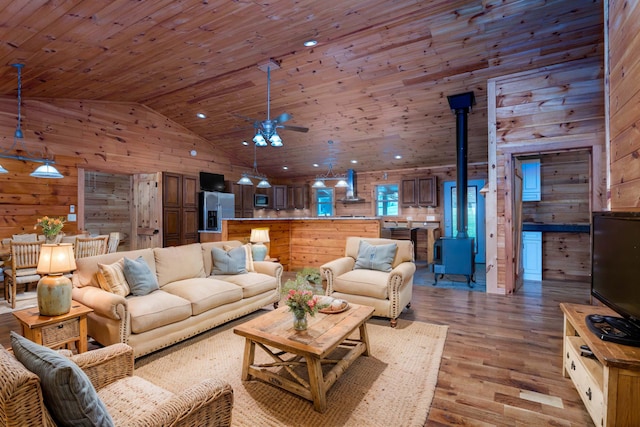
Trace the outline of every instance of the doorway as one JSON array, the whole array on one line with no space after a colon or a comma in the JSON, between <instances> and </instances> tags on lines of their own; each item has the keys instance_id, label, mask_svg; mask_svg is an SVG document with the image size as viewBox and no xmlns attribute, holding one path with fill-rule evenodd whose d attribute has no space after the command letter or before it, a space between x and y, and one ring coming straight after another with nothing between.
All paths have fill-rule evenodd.
<instances>
[{"instance_id":1,"label":"doorway","mask_svg":"<svg viewBox=\"0 0 640 427\"><path fill-rule=\"evenodd\" d=\"M483 180L469 180L467 191L467 211L468 217L467 232L468 236L474 238L474 242L475 264L485 264L485 202L484 197L480 192L486 182ZM444 213L445 237L455 237L457 234L457 199L456 194L457 190L455 181L447 181L443 183L444 193Z\"/></svg>"}]
</instances>

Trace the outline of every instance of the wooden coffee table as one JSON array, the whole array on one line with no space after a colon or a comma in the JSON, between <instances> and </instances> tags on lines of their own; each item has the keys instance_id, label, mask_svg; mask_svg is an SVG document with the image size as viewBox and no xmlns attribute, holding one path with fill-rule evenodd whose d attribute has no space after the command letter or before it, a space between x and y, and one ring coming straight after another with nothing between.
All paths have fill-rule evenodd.
<instances>
[{"instance_id":1,"label":"wooden coffee table","mask_svg":"<svg viewBox=\"0 0 640 427\"><path fill-rule=\"evenodd\" d=\"M246 338L242 371L242 380L259 379L298 395L314 403L314 409L319 412L323 412L327 409L326 393L346 369L362 354L369 356L369 347L366 326L366 321L373 315L373 307L351 304L348 310L335 314L326 314L318 313L313 317L308 317L309 325L307 331L294 331L293 326L293 316L287 307L282 307L235 327L233 332ZM272 363L255 364L255 353L256 345L273 359ZM296 368L306 365L308 378L304 378ZM330 365L334 365L324 376L322 366ZM360 338L349 338L358 328ZM341 354L332 354L337 348Z\"/></svg>"}]
</instances>

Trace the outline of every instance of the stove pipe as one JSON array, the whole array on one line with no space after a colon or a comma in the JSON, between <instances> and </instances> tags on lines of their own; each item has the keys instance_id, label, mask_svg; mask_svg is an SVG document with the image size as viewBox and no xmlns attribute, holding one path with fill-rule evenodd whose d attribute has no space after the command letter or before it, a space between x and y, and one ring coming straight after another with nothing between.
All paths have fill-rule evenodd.
<instances>
[{"instance_id":1,"label":"stove pipe","mask_svg":"<svg viewBox=\"0 0 640 427\"><path fill-rule=\"evenodd\" d=\"M468 142L467 121L467 117L475 101L474 92L468 92L447 97L450 107L456 116L456 159L457 177L456 181L457 195L457 238L464 238L468 237L467 232L467 188L468 184L467 175L467 148Z\"/></svg>"}]
</instances>

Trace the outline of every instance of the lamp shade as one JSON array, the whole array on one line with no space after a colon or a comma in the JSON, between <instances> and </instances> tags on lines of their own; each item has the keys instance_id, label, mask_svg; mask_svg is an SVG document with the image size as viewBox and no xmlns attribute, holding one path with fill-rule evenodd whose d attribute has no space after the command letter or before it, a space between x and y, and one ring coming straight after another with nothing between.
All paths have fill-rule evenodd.
<instances>
[{"instance_id":1,"label":"lamp shade","mask_svg":"<svg viewBox=\"0 0 640 427\"><path fill-rule=\"evenodd\" d=\"M37 267L37 274L56 274L67 273L76 269L76 265L74 255L72 243L61 243L59 244L43 244L41 247L39 261Z\"/></svg>"},{"instance_id":2,"label":"lamp shade","mask_svg":"<svg viewBox=\"0 0 640 427\"><path fill-rule=\"evenodd\" d=\"M30 176L38 178L55 178L59 179L64 177L55 167L47 163L45 163L34 170L30 175Z\"/></svg>"},{"instance_id":3,"label":"lamp shade","mask_svg":"<svg viewBox=\"0 0 640 427\"><path fill-rule=\"evenodd\" d=\"M261 243L268 242L270 241L269 236L269 229L267 228L256 228L251 230L250 242L253 243Z\"/></svg>"}]
</instances>

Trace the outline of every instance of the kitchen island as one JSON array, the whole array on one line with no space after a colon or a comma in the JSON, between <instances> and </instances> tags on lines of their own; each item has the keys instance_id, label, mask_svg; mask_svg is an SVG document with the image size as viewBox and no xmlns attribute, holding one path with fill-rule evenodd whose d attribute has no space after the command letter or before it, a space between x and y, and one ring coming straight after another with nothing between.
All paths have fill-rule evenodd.
<instances>
[{"instance_id":1,"label":"kitchen island","mask_svg":"<svg viewBox=\"0 0 640 427\"><path fill-rule=\"evenodd\" d=\"M319 267L325 263L340 257L344 256L346 238L350 236L370 237L375 238L380 237L380 231L382 222L380 217L305 217L301 218L247 218L223 220L221 240L236 240L248 242L252 228L269 228L270 242L265 244L269 247L268 256L272 258L277 258L286 270L290 271L299 270L305 267Z\"/></svg>"}]
</instances>

